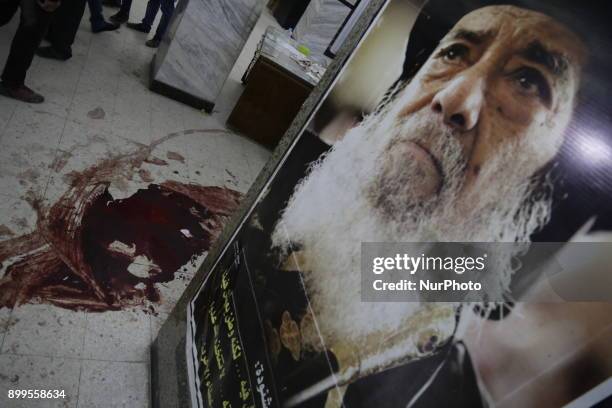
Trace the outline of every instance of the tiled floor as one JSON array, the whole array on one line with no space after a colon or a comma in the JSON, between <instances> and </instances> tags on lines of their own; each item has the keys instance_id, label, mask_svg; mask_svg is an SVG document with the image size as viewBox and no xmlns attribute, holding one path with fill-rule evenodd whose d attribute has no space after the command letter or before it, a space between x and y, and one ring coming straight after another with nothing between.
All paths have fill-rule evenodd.
<instances>
[{"instance_id":1,"label":"tiled floor","mask_svg":"<svg viewBox=\"0 0 612 408\"><path fill-rule=\"evenodd\" d=\"M74 58L64 63L36 58L28 75L28 84L47 98L43 105L28 105L0 97L0 243L37 231L40 220L33 203L51 206L71 187L75 175L81 175L110 157L134 154L147 148L148 160L107 169L110 194L116 199L126 198L150 184L170 180L207 186L225 187L242 193L246 192L269 156L269 151L243 137L230 133L208 133L209 129L225 130L224 123L241 91L239 79L253 54L257 41L272 19L267 13L261 18L226 84L213 114L209 115L151 92L146 87L148 67L154 51L144 46L145 35L123 28L115 32L93 35L89 29L86 12L73 50ZM157 285L162 301L153 304L156 313L146 313L141 306L97 313L66 309L43 303L36 304L36 299L13 309L0 308L0 407L147 407L149 403L149 345L205 255L181 268L183 278ZM62 400L8 400L8 389L65 389L66 398ZM17 21L15 17L10 24L0 28L0 64L4 63ZM146 1L135 0L131 20L143 15ZM8 266L0 264L0 280L5 274ZM104 10L107 17L114 10Z\"/></svg>"}]
</instances>

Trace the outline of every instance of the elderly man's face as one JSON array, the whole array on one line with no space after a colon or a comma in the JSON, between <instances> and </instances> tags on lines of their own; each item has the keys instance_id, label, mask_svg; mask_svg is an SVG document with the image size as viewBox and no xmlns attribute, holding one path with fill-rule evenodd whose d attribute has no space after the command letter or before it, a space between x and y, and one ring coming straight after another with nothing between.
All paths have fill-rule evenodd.
<instances>
[{"instance_id":1,"label":"elderly man's face","mask_svg":"<svg viewBox=\"0 0 612 408\"><path fill-rule=\"evenodd\" d=\"M582 43L572 32L551 18L542 14L509 6L492 6L477 10L463 17L445 37L425 64L398 98L400 106L398 119L404 119L415 113L428 110L433 121L438 122L459 140L466 163L464 185L466 189L473 185L484 165L510 142L517 141L521 146L520 154L530 156L524 174L532 174L553 158L561 145L564 131L570 120L584 55ZM438 190L443 183L442 170L435 153L430 147L434 140L421 140L410 148L412 158L420 161L428 182L423 185L426 195Z\"/></svg>"}]
</instances>

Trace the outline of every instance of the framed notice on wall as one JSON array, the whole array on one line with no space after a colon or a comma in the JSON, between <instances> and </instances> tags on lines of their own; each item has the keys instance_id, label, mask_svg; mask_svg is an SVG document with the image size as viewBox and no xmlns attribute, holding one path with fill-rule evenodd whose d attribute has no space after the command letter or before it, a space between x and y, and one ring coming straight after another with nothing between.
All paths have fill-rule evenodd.
<instances>
[{"instance_id":1,"label":"framed notice on wall","mask_svg":"<svg viewBox=\"0 0 612 408\"><path fill-rule=\"evenodd\" d=\"M612 229L612 119L609 111L612 83L606 71L612 62L607 9L572 1L493 1L391 0L379 5L363 37L315 107L308 112L309 118L212 265L187 310L186 358L192 407L372 407L585 406L604 406L612 401L608 378L612 375L612 283L610 276ZM454 275L476 276L491 289L481 298L444 299L430 294L431 287L417 287L409 298L370 297L367 290L409 290L403 282L439 258L431 253L441 243L451 244L451 261ZM419 243L418 252L369 267L363 249L377 243ZM458 256L452 245L460 243L490 249L481 257ZM391 283L387 270L405 271L420 262L413 272ZM470 265L488 267L486 274L469 275ZM555 243L546 252L538 252L544 243ZM377 283L367 286L373 272ZM555 274L545 273L554 262Z\"/></svg>"}]
</instances>

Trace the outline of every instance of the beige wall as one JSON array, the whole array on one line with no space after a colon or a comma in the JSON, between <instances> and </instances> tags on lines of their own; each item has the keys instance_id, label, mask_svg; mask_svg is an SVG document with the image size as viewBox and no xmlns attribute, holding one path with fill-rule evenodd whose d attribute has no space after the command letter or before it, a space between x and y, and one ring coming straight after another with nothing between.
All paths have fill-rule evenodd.
<instances>
[{"instance_id":1,"label":"beige wall","mask_svg":"<svg viewBox=\"0 0 612 408\"><path fill-rule=\"evenodd\" d=\"M356 52L331 93L330 98L337 109L350 108L366 111L371 111L377 104L382 96L401 74L405 50L410 32L415 22L424 1L420 0L392 0L387 7L369 34Z\"/></svg>"}]
</instances>

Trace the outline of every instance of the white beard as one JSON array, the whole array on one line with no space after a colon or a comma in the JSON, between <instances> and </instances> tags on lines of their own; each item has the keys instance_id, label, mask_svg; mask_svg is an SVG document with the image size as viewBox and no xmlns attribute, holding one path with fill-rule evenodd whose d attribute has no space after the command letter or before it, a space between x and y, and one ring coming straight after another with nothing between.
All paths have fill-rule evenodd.
<instances>
[{"instance_id":1,"label":"white beard","mask_svg":"<svg viewBox=\"0 0 612 408\"><path fill-rule=\"evenodd\" d=\"M367 335L379 332L395 332L420 307L418 303L396 302L361 302L361 242L528 242L530 234L548 221L550 208L547 197L531 198L535 186L529 181L531 174L523 174L530 167L522 164L533 159L519 143L507 147L506 151L489 160L480 171L472 196L461 196L461 200L471 200L460 212L456 204L463 184L465 159L455 135L439 126L425 110L414 113L400 123L395 120L398 103L367 118L357 127L352 129L321 159L312 166L307 176L298 184L273 233L273 245L288 254L296 243L303 251L304 264L300 265L308 296L320 331L326 343L351 342L355 344L365 341ZM406 162L392 168L384 158L388 147L401 140L434 141L430 149L443 169L444 183L439 193L433 198L419 201L415 174L419 171ZM491 275L489 287L497 287L500 294L509 287L512 270L508 263L503 270Z\"/></svg>"}]
</instances>

